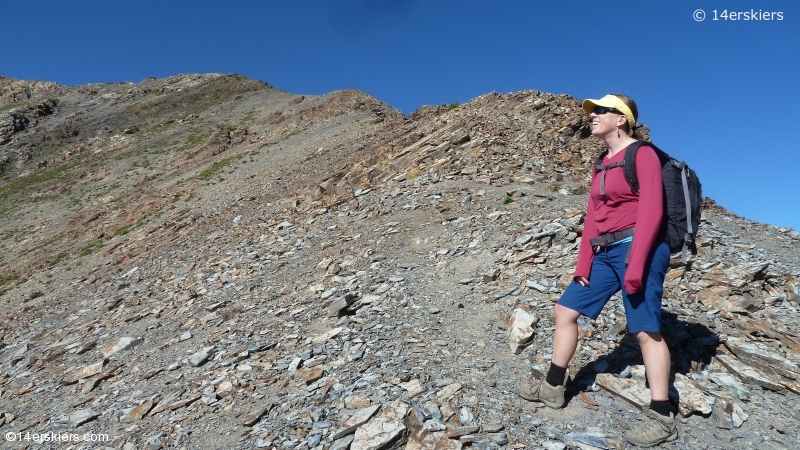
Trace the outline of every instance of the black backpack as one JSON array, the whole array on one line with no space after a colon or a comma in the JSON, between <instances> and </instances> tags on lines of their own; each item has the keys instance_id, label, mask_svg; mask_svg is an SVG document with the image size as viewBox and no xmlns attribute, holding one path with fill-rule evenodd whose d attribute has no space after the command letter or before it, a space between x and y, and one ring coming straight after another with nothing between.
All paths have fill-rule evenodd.
<instances>
[{"instance_id":1,"label":"black backpack","mask_svg":"<svg viewBox=\"0 0 800 450\"><path fill-rule=\"evenodd\" d=\"M659 159L662 167L662 175L665 197L664 201L665 211L665 222L663 228L663 234L672 252L682 252L682 262L687 263L687 250L691 250L694 255L697 251L696 242L697 231L700 223L702 194L701 195L701 184L696 174L686 163L675 159L649 142L636 141L627 148L623 161L609 164L604 167L601 163L607 152L600 155L597 160L595 166L595 171L602 171L617 167L623 167L625 179L634 191L639 192L639 185L636 173L635 158L638 150L643 144L652 147ZM604 192L604 185L600 188Z\"/></svg>"}]
</instances>

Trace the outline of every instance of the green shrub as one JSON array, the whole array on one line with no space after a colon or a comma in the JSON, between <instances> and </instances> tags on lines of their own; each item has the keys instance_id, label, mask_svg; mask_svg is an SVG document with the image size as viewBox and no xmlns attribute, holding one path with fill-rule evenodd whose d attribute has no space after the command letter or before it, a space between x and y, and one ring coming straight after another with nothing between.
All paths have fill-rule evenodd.
<instances>
[{"instance_id":1,"label":"green shrub","mask_svg":"<svg viewBox=\"0 0 800 450\"><path fill-rule=\"evenodd\" d=\"M98 240L82 248L79 254L80 258L88 255L103 247L104 246L104 242L102 240Z\"/></svg>"},{"instance_id":2,"label":"green shrub","mask_svg":"<svg viewBox=\"0 0 800 450\"><path fill-rule=\"evenodd\" d=\"M0 274L0 286L2 286L18 279L18 275L13 273L9 273L11 274Z\"/></svg>"}]
</instances>

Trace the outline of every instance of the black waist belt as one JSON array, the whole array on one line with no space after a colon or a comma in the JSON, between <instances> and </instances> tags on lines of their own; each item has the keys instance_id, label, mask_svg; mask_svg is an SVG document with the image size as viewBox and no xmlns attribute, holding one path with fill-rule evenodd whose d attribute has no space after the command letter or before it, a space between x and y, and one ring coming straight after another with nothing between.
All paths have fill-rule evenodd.
<instances>
[{"instance_id":1,"label":"black waist belt","mask_svg":"<svg viewBox=\"0 0 800 450\"><path fill-rule=\"evenodd\" d=\"M603 246L626 238L634 236L634 228L629 228L620 231L604 234L598 237L590 238L590 243L592 247L597 246Z\"/></svg>"}]
</instances>

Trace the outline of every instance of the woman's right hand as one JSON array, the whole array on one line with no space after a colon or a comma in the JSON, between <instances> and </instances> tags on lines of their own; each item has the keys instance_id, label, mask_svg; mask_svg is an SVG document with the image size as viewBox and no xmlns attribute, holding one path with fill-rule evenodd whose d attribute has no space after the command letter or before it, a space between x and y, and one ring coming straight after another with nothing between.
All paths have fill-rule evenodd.
<instances>
[{"instance_id":1,"label":"woman's right hand","mask_svg":"<svg viewBox=\"0 0 800 450\"><path fill-rule=\"evenodd\" d=\"M580 284L584 287L588 287L589 286L589 282L587 278L580 276L576 276L578 277L574 277L574 281Z\"/></svg>"}]
</instances>

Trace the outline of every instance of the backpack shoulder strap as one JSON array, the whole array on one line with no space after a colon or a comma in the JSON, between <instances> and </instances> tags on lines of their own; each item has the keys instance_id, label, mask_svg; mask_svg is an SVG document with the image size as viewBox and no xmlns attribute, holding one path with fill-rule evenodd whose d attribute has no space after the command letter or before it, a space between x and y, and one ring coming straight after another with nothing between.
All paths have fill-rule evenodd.
<instances>
[{"instance_id":1,"label":"backpack shoulder strap","mask_svg":"<svg viewBox=\"0 0 800 450\"><path fill-rule=\"evenodd\" d=\"M606 171L613 168L620 167L624 169L625 161L619 161L604 165L602 163L603 158L608 154L607 150L598 157L594 166L594 173L602 172L600 179L600 194L605 196L605 179Z\"/></svg>"},{"instance_id":2,"label":"backpack shoulder strap","mask_svg":"<svg viewBox=\"0 0 800 450\"><path fill-rule=\"evenodd\" d=\"M604 158L608 153L607 149L601 153L597 158L593 167L594 174L595 173L606 168L602 165L602 161Z\"/></svg>"},{"instance_id":3,"label":"backpack shoulder strap","mask_svg":"<svg viewBox=\"0 0 800 450\"><path fill-rule=\"evenodd\" d=\"M646 142L638 141L638 140L628 146L624 158L625 163L624 170L624 174L625 178L632 190L639 192L639 187L638 178L636 172L636 155L639 149Z\"/></svg>"},{"instance_id":4,"label":"backpack shoulder strap","mask_svg":"<svg viewBox=\"0 0 800 450\"><path fill-rule=\"evenodd\" d=\"M628 183L633 190L637 192L639 191L639 185L636 170L636 156L640 147L643 146L647 146L653 148L659 160L662 167L672 159L668 154L660 149L651 142L637 141L627 147L624 159L625 163L624 174Z\"/></svg>"}]
</instances>

